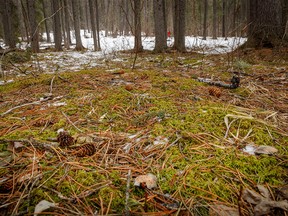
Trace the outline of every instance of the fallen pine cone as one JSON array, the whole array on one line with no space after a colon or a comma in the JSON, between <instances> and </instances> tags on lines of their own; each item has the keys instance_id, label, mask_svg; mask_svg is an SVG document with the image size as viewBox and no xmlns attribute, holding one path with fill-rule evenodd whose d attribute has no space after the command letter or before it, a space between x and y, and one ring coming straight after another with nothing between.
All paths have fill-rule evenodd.
<instances>
[{"instance_id":1,"label":"fallen pine cone","mask_svg":"<svg viewBox=\"0 0 288 216\"><path fill-rule=\"evenodd\" d=\"M74 144L75 142L74 138L67 132L62 129L58 130L57 142L59 142L59 146L62 148L70 146Z\"/></svg>"},{"instance_id":2,"label":"fallen pine cone","mask_svg":"<svg viewBox=\"0 0 288 216\"><path fill-rule=\"evenodd\" d=\"M90 143L77 147L75 147L75 149L72 153L72 154L77 156L80 157L89 156L93 155L96 151L95 144Z\"/></svg>"},{"instance_id":3,"label":"fallen pine cone","mask_svg":"<svg viewBox=\"0 0 288 216\"><path fill-rule=\"evenodd\" d=\"M208 91L211 96L215 96L219 98L220 97L222 93L220 89L216 87L210 87L209 86Z\"/></svg>"}]
</instances>

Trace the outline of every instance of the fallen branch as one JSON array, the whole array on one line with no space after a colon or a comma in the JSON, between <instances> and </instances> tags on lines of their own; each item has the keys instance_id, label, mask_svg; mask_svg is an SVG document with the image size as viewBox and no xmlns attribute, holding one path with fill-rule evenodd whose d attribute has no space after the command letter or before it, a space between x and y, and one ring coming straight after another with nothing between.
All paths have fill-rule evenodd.
<instances>
[{"instance_id":1,"label":"fallen branch","mask_svg":"<svg viewBox=\"0 0 288 216\"><path fill-rule=\"evenodd\" d=\"M40 103L48 100L51 98L45 98L42 100L36 101L20 105L12 108L8 110L0 115L2 117L7 114L11 112L16 109L26 106L33 105L37 105L42 104Z\"/></svg>"},{"instance_id":2,"label":"fallen branch","mask_svg":"<svg viewBox=\"0 0 288 216\"><path fill-rule=\"evenodd\" d=\"M129 200L129 197L130 193L129 195L130 187L131 171L132 170L129 170L127 176L126 192L125 207L125 216L130 216L129 203L128 204Z\"/></svg>"},{"instance_id":3,"label":"fallen branch","mask_svg":"<svg viewBox=\"0 0 288 216\"><path fill-rule=\"evenodd\" d=\"M69 118L62 110L62 113L68 121L74 128L75 126L75 130L76 128L79 132L83 133L83 131L76 126Z\"/></svg>"}]
</instances>

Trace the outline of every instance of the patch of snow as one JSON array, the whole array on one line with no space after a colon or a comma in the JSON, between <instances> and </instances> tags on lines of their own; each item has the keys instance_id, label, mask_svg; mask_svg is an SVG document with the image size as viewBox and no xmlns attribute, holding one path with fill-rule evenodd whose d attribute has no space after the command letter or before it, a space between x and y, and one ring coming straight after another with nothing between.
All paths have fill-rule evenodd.
<instances>
[{"instance_id":1,"label":"patch of snow","mask_svg":"<svg viewBox=\"0 0 288 216\"><path fill-rule=\"evenodd\" d=\"M242 151L251 155L255 155L256 146L251 144L247 145L246 144L245 148L242 149Z\"/></svg>"},{"instance_id":2,"label":"patch of snow","mask_svg":"<svg viewBox=\"0 0 288 216\"><path fill-rule=\"evenodd\" d=\"M0 80L0 85L6 85L6 84L14 82L14 80L12 79L8 80Z\"/></svg>"},{"instance_id":3,"label":"patch of snow","mask_svg":"<svg viewBox=\"0 0 288 216\"><path fill-rule=\"evenodd\" d=\"M101 30L100 37L101 51L94 52L93 39L88 31L81 30L81 35L82 43L86 50L82 52L68 50L60 52L46 52L37 54L37 58L33 57L33 65L39 65L44 72L50 74L54 73L57 71L62 72L77 71L83 69L88 69L107 64L103 60L108 59L117 62L126 61L117 57L117 52L125 50L132 50L134 47L134 36L130 35L129 36L105 37L105 33ZM185 44L188 51L193 51L205 54L219 54L233 51L234 50L245 42L247 38L232 37L226 38L218 37L216 40L209 37L205 40L198 36L185 36ZM150 37L143 35L142 40L143 48L146 50L153 50L155 45L155 37ZM40 44L40 49L44 50L48 48L54 48L53 40L54 42L53 34L50 34L50 36L52 43L42 42ZM76 41L74 32L71 32L72 40L71 50L74 49ZM172 47L174 42L174 38L170 36L167 40L168 47ZM26 49L28 43L22 42L16 46ZM45 33L42 38L47 38ZM0 86L4 83L0 81ZM41 58L40 62L37 61ZM197 65L193 66L197 68Z\"/></svg>"},{"instance_id":4,"label":"patch of snow","mask_svg":"<svg viewBox=\"0 0 288 216\"><path fill-rule=\"evenodd\" d=\"M65 102L56 102L52 104L48 104L48 106L60 107L61 106L65 106L68 104Z\"/></svg>"}]
</instances>

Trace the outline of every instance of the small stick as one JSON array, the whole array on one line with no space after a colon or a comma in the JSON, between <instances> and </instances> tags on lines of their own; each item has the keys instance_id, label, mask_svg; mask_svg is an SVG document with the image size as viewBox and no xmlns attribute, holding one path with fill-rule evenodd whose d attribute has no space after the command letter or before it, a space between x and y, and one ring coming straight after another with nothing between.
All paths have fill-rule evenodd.
<instances>
[{"instance_id":1,"label":"small stick","mask_svg":"<svg viewBox=\"0 0 288 216\"><path fill-rule=\"evenodd\" d=\"M131 170L128 170L127 181L126 189L126 193L125 208L125 216L130 216L129 203L128 204L129 200L129 196L130 184L131 174Z\"/></svg>"},{"instance_id":2,"label":"small stick","mask_svg":"<svg viewBox=\"0 0 288 216\"><path fill-rule=\"evenodd\" d=\"M76 126L68 117L63 111L61 113L63 114L70 124L76 128L79 132L83 133L83 131Z\"/></svg>"},{"instance_id":3,"label":"small stick","mask_svg":"<svg viewBox=\"0 0 288 216\"><path fill-rule=\"evenodd\" d=\"M52 94L53 88L53 84L55 77L54 75L53 77L50 84L50 94Z\"/></svg>"},{"instance_id":4,"label":"small stick","mask_svg":"<svg viewBox=\"0 0 288 216\"><path fill-rule=\"evenodd\" d=\"M10 109L0 115L1 116L3 116L13 111L14 110L25 106L34 105L40 104L40 103L48 100L51 98L46 98L42 100L41 100L28 103L17 106Z\"/></svg>"}]
</instances>

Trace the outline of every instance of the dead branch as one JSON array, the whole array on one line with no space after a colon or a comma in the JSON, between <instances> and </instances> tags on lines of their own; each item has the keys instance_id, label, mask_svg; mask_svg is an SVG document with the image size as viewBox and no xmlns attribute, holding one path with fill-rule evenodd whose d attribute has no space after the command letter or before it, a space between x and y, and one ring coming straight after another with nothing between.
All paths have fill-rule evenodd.
<instances>
[{"instance_id":1,"label":"dead branch","mask_svg":"<svg viewBox=\"0 0 288 216\"><path fill-rule=\"evenodd\" d=\"M69 118L63 111L61 112L70 124L76 129L80 132L83 133L83 131L76 126Z\"/></svg>"},{"instance_id":2,"label":"dead branch","mask_svg":"<svg viewBox=\"0 0 288 216\"><path fill-rule=\"evenodd\" d=\"M12 108L8 110L0 115L2 117L7 114L11 112L16 109L21 108L25 106L33 105L37 105L42 104L40 103L48 100L51 98L45 98L42 100L36 101L20 105Z\"/></svg>"},{"instance_id":3,"label":"dead branch","mask_svg":"<svg viewBox=\"0 0 288 216\"><path fill-rule=\"evenodd\" d=\"M125 208L125 216L130 216L129 203L129 197L130 193L129 195L130 187L131 171L132 170L128 170L127 179L126 189L126 193Z\"/></svg>"}]
</instances>

